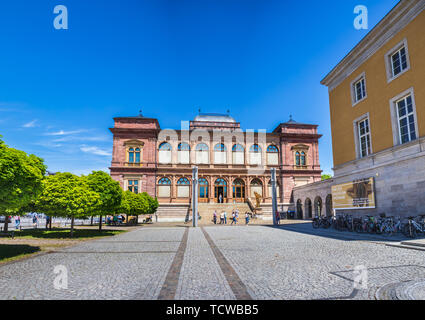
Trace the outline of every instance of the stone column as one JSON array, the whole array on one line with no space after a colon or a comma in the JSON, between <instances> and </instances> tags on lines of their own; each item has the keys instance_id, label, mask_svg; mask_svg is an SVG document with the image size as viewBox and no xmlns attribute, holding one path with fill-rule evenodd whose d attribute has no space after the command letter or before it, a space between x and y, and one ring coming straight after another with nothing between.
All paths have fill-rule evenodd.
<instances>
[{"instance_id":1,"label":"stone column","mask_svg":"<svg viewBox=\"0 0 425 320\"><path fill-rule=\"evenodd\" d=\"M229 176L228 179L228 201L229 203L233 203L233 182L235 178L231 176Z\"/></svg>"},{"instance_id":2,"label":"stone column","mask_svg":"<svg viewBox=\"0 0 425 320\"><path fill-rule=\"evenodd\" d=\"M209 178L209 203L214 203L214 178L215 177L211 176Z\"/></svg>"}]
</instances>

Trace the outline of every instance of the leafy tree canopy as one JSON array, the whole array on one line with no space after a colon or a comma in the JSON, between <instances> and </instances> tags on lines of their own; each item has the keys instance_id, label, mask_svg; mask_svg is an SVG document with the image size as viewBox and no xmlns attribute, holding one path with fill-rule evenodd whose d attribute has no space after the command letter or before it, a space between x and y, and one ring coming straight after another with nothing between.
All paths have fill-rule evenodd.
<instances>
[{"instance_id":1,"label":"leafy tree canopy","mask_svg":"<svg viewBox=\"0 0 425 320\"><path fill-rule=\"evenodd\" d=\"M322 177L322 181L328 180L333 178L333 176L329 174L323 174Z\"/></svg>"},{"instance_id":2,"label":"leafy tree canopy","mask_svg":"<svg viewBox=\"0 0 425 320\"><path fill-rule=\"evenodd\" d=\"M37 209L50 216L60 216L80 218L88 216L94 211L99 210L99 206L101 205L101 199L99 194L91 190L85 178L86 177L79 177L70 173L58 173L58 174L46 177L43 182L43 193L37 198L36 205Z\"/></svg>"},{"instance_id":3,"label":"leafy tree canopy","mask_svg":"<svg viewBox=\"0 0 425 320\"><path fill-rule=\"evenodd\" d=\"M42 159L34 155L27 155L25 152L8 147L1 139L0 142L0 214L9 213L20 214L20 208L27 205L37 197L42 191L42 182L46 171L46 167Z\"/></svg>"},{"instance_id":4,"label":"leafy tree canopy","mask_svg":"<svg viewBox=\"0 0 425 320\"><path fill-rule=\"evenodd\" d=\"M105 172L101 171L94 171L86 177L85 177L88 185L91 190L97 193L100 197L100 204L98 207L98 214L103 215L114 213L120 207L123 195L123 193L119 183L111 178L110 175Z\"/></svg>"},{"instance_id":5,"label":"leafy tree canopy","mask_svg":"<svg viewBox=\"0 0 425 320\"><path fill-rule=\"evenodd\" d=\"M123 197L122 204L120 210L128 215L133 215L131 216L140 215L153 214L156 210L158 206L158 201L149 196L147 193L135 194L130 191L123 192Z\"/></svg>"}]
</instances>

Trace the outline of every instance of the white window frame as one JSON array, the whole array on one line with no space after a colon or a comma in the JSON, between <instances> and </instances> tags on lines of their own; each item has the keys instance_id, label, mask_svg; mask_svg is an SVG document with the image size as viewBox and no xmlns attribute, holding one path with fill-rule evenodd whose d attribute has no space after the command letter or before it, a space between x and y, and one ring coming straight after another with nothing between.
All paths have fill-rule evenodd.
<instances>
[{"instance_id":1,"label":"white window frame","mask_svg":"<svg viewBox=\"0 0 425 320\"><path fill-rule=\"evenodd\" d=\"M360 159L368 157L373 154L372 132L371 127L370 116L368 112L360 117L354 120L353 123L354 137L355 143L356 159ZM361 141L360 128L359 124L367 119L368 121L369 126L369 130L368 134L370 138L370 151L371 152L366 155L362 155L361 145Z\"/></svg>"},{"instance_id":2,"label":"white window frame","mask_svg":"<svg viewBox=\"0 0 425 320\"><path fill-rule=\"evenodd\" d=\"M393 138L394 146L405 144L410 142L415 141L419 138L418 121L416 109L415 97L414 92L414 88L412 87L398 95L390 100L390 108L392 124ZM401 138L400 122L400 118L398 112L398 103L402 100L408 98L406 97L411 96L412 102L413 115L415 120L415 125L416 139L408 141L409 142L402 143ZM410 135L409 138L410 140Z\"/></svg>"},{"instance_id":3,"label":"white window frame","mask_svg":"<svg viewBox=\"0 0 425 320\"><path fill-rule=\"evenodd\" d=\"M351 82L350 86L351 90L352 105L353 107L359 103L363 101L367 98L367 92L366 73L364 72L361 74ZM364 94L362 98L358 100L357 99L357 95L356 84L363 80L364 82Z\"/></svg>"},{"instance_id":4,"label":"white window frame","mask_svg":"<svg viewBox=\"0 0 425 320\"><path fill-rule=\"evenodd\" d=\"M387 74L387 82L389 83L398 78L410 70L411 66L410 61L410 57L408 47L407 39L405 38L385 54L385 62ZM403 70L398 74L394 76L393 64L392 57L404 47L405 48L406 54L406 58L407 68Z\"/></svg>"}]
</instances>

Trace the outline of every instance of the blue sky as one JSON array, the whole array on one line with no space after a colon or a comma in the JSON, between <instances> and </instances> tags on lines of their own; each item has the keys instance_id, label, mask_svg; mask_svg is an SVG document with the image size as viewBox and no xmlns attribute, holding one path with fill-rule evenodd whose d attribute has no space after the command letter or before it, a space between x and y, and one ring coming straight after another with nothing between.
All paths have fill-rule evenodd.
<instances>
[{"instance_id":1,"label":"blue sky","mask_svg":"<svg viewBox=\"0 0 425 320\"><path fill-rule=\"evenodd\" d=\"M397 0L332 1L210 0L185 1L175 0L37 0L1 1L0 8L0 133L8 145L42 157L51 171L66 171L83 174L96 170L107 170L111 160L112 136L108 129L113 126L113 116L135 116L141 108L145 116L158 118L162 128L179 128L181 120L192 120L200 107L203 112L230 112L241 124L244 129L266 129L271 131L281 122L288 121L290 113L299 122L318 124L320 133L324 135L320 143L320 157L323 171L331 173L332 164L331 137L327 88L319 82L368 32L353 28L354 6L365 5L369 11L369 30L397 4ZM55 30L53 8L60 4L67 6L69 17L69 30Z\"/></svg>"}]
</instances>

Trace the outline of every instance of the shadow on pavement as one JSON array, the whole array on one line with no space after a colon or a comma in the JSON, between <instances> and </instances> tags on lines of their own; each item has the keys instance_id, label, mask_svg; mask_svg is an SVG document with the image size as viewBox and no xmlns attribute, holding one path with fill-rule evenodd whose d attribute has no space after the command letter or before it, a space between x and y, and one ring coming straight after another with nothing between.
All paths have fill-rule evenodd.
<instances>
[{"instance_id":1,"label":"shadow on pavement","mask_svg":"<svg viewBox=\"0 0 425 320\"><path fill-rule=\"evenodd\" d=\"M277 226L270 225L269 227L277 229L282 230L306 234L339 240L358 241L364 241L387 242L399 242L409 240L414 240L399 234L391 236L388 236L376 234L369 234L334 230L336 229L315 229L312 227L312 223L299 223L295 222L292 224L285 224ZM421 236L415 239L424 239L424 236Z\"/></svg>"},{"instance_id":2,"label":"shadow on pavement","mask_svg":"<svg viewBox=\"0 0 425 320\"><path fill-rule=\"evenodd\" d=\"M40 247L36 246L25 245L5 244L0 244L0 262L6 259L7 259L19 256L25 254L29 254L34 253L40 251Z\"/></svg>"}]
</instances>

